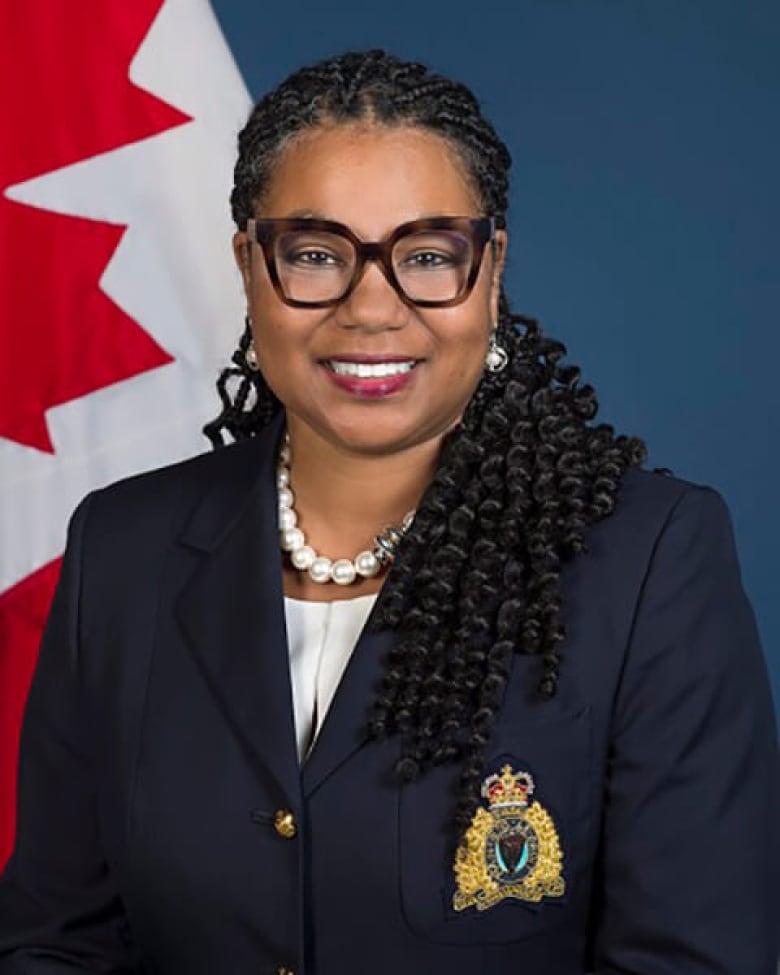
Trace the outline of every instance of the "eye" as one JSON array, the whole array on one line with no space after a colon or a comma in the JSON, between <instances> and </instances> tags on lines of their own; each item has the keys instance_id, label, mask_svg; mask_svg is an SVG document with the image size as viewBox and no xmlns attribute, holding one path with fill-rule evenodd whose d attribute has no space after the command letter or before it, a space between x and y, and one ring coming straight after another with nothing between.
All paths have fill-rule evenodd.
<instances>
[{"instance_id":1,"label":"eye","mask_svg":"<svg viewBox=\"0 0 780 975\"><path fill-rule=\"evenodd\" d=\"M470 258L471 248L469 239L460 233L434 230L411 233L402 237L397 241L393 255L395 265L399 272L413 273L450 271L465 265Z\"/></svg>"},{"instance_id":2,"label":"eye","mask_svg":"<svg viewBox=\"0 0 780 975\"><path fill-rule=\"evenodd\" d=\"M342 266L343 262L338 256L325 250L310 248L299 248L301 249L287 251L284 255L284 260L289 264L293 264L298 266L317 269L322 268L338 267Z\"/></svg>"},{"instance_id":3,"label":"eye","mask_svg":"<svg viewBox=\"0 0 780 975\"><path fill-rule=\"evenodd\" d=\"M421 250L406 255L402 263L404 267L411 269L418 269L422 270L437 269L444 267L450 267L457 262L452 254L430 250Z\"/></svg>"}]
</instances>

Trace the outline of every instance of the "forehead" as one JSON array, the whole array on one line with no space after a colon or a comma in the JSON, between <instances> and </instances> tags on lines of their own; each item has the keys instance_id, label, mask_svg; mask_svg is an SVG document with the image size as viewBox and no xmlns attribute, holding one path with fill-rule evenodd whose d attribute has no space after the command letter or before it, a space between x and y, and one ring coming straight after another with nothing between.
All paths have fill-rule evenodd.
<instances>
[{"instance_id":1,"label":"forehead","mask_svg":"<svg viewBox=\"0 0 780 975\"><path fill-rule=\"evenodd\" d=\"M408 220L437 215L478 215L481 211L467 171L458 155L444 138L419 128L343 124L318 127L299 136L284 150L274 165L258 211L261 216L315 216L345 223L366 239L377 239Z\"/></svg>"}]
</instances>

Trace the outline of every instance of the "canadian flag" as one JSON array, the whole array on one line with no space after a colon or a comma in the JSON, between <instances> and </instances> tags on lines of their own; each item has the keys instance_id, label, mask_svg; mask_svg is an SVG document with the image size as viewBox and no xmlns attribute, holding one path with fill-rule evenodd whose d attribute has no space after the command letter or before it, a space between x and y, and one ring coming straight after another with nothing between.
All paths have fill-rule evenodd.
<instances>
[{"instance_id":1,"label":"canadian flag","mask_svg":"<svg viewBox=\"0 0 780 975\"><path fill-rule=\"evenodd\" d=\"M212 384L241 330L243 310L239 278L231 261L228 201L237 132L249 109L249 96L207 0L27 0L0 4L0 307L0 841L0 870L12 849L19 728L43 626L57 577L68 517L83 494L114 479L208 449L200 428L219 408Z\"/></svg>"}]
</instances>

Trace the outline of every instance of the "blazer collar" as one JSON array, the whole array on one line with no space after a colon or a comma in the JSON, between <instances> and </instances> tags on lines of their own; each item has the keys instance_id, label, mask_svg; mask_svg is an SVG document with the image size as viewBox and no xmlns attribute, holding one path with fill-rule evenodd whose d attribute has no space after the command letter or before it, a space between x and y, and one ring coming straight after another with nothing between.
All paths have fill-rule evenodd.
<instances>
[{"instance_id":1,"label":"blazer collar","mask_svg":"<svg viewBox=\"0 0 780 975\"><path fill-rule=\"evenodd\" d=\"M196 554L195 564L182 587L174 610L187 641L225 717L262 777L272 780L289 802L302 789L310 794L366 740L366 716L381 675L383 660L392 642L392 631L370 632L367 624L352 654L311 753L301 770L297 758L282 584L282 565L277 523L276 459L285 422L281 412L261 434L248 442L225 448L214 455L210 480L180 536L180 543Z\"/></svg>"}]
</instances>

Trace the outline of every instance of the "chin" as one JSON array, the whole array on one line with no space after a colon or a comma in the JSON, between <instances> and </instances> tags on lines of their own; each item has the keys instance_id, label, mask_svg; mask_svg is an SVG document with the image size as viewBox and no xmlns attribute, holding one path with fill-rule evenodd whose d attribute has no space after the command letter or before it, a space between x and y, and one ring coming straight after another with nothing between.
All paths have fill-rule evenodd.
<instances>
[{"instance_id":1,"label":"chin","mask_svg":"<svg viewBox=\"0 0 780 975\"><path fill-rule=\"evenodd\" d=\"M363 421L362 423L339 428L331 428L331 437L348 449L376 456L384 456L410 449L425 443L442 439L445 433L445 429L432 428L426 432L423 423L389 424Z\"/></svg>"}]
</instances>

